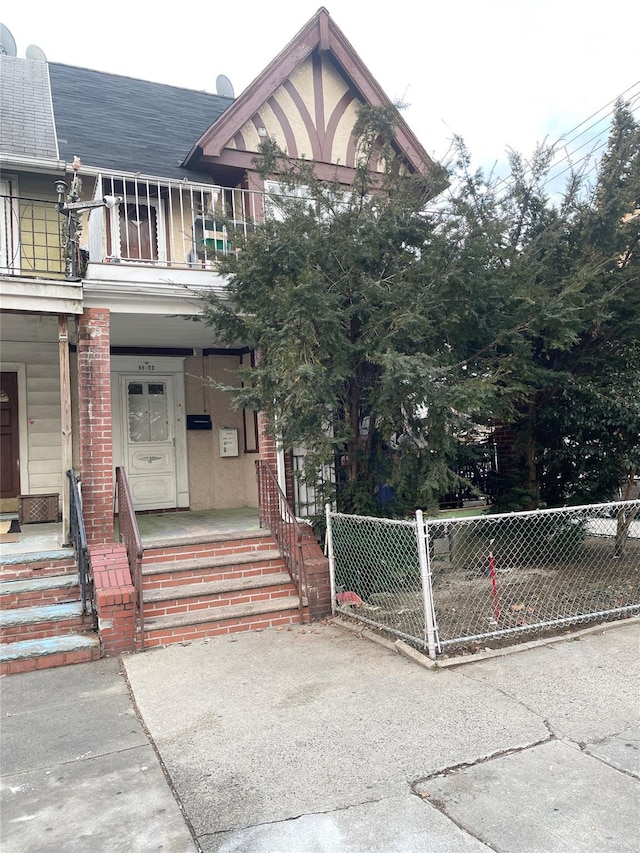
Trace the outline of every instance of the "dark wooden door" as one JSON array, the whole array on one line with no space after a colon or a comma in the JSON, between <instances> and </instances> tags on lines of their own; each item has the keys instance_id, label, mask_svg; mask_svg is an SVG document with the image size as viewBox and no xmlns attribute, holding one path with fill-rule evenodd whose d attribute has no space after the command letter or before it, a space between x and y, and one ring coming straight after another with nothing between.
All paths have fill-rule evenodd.
<instances>
[{"instance_id":1,"label":"dark wooden door","mask_svg":"<svg viewBox=\"0 0 640 853\"><path fill-rule=\"evenodd\" d=\"M157 260L157 223L155 207L142 204L129 203L120 206L120 228L122 257L143 260Z\"/></svg>"},{"instance_id":2,"label":"dark wooden door","mask_svg":"<svg viewBox=\"0 0 640 853\"><path fill-rule=\"evenodd\" d=\"M11 372L1 372L0 377L0 498L14 498L18 496L20 491L18 397L18 390L17 373Z\"/></svg>"}]
</instances>

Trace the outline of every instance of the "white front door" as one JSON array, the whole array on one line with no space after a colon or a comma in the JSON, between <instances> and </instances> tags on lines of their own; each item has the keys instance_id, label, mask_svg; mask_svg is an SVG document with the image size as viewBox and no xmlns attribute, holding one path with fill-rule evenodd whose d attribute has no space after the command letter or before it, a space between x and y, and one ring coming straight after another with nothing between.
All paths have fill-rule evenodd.
<instances>
[{"instance_id":1,"label":"white front door","mask_svg":"<svg viewBox=\"0 0 640 853\"><path fill-rule=\"evenodd\" d=\"M173 375L123 375L121 379L125 467L132 495L135 510L174 508L177 504L176 451L175 409L173 387Z\"/></svg>"}]
</instances>

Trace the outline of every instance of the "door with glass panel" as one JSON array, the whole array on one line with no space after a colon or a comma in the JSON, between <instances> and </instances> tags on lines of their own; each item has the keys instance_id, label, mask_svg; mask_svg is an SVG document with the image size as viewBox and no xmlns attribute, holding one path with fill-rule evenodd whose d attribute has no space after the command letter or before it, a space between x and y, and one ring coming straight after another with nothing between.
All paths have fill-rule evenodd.
<instances>
[{"instance_id":1,"label":"door with glass panel","mask_svg":"<svg viewBox=\"0 0 640 853\"><path fill-rule=\"evenodd\" d=\"M175 424L173 390L173 377L169 375L156 375L150 376L128 375L122 377L122 389L126 468L135 510L170 508L176 507L176 475Z\"/></svg>"}]
</instances>

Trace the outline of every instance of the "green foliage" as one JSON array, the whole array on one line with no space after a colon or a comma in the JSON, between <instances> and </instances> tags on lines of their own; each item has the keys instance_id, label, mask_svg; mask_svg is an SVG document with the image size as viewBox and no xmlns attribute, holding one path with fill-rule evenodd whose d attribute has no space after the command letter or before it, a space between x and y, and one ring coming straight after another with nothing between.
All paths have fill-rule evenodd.
<instances>
[{"instance_id":1,"label":"green foliage","mask_svg":"<svg viewBox=\"0 0 640 853\"><path fill-rule=\"evenodd\" d=\"M504 480L500 508L524 508L607 498L639 463L640 405L640 216L632 214L640 208L640 128L628 109L620 103L595 185L588 188L580 174L571 174L562 201L553 205L545 192L552 152L541 147L528 164L517 154L511 154L512 180L506 187L471 171L469 155L460 141L448 191L443 170L431 167L412 175L395 151L393 111L363 108L358 124L358 165L352 187L318 180L310 163L291 160L270 141L264 146L260 166L264 177L277 177L281 190L269 203L266 217L219 267L229 280L226 297L207 296L204 316L226 343L244 342L260 354L255 368L243 372L244 388L232 389L236 404L262 409L286 448L304 444L311 483L321 465L337 463L336 495L339 509L362 514L404 515L418 506L429 509L456 484L455 468L474 439L495 423L512 425L515 461ZM371 162L382 163L382 171L371 171Z\"/></svg>"},{"instance_id":2,"label":"green foliage","mask_svg":"<svg viewBox=\"0 0 640 853\"><path fill-rule=\"evenodd\" d=\"M467 411L472 405L475 379L456 368L433 322L443 249L437 252L435 267L428 245L442 242L434 218L425 212L425 205L444 183L438 168L414 175L402 166L393 149L393 129L388 111L363 110L359 122L358 165L352 189L317 180L311 164L292 162L271 143L264 147L261 167L265 175L277 174L282 192L272 200L272 213L220 268L229 278L226 298L207 297L206 318L225 341L243 340L260 353L258 364L248 373L246 388L236 394L237 403L262 408L285 447L305 445L310 468L338 460L337 497L341 508L357 512L404 512L436 492L455 442L456 411ZM397 498L383 502L379 496L395 484L401 485ZM369 165L374 155L384 170L373 173Z\"/></svg>"},{"instance_id":3,"label":"green foliage","mask_svg":"<svg viewBox=\"0 0 640 853\"><path fill-rule=\"evenodd\" d=\"M529 295L530 311L515 340L509 341L499 355L510 357L521 384L520 392L510 395L515 442L521 453L521 477L511 487L528 493L529 506L610 499L640 461L640 266L639 253L640 215L640 128L630 112L621 104L617 106L607 149L601 161L595 186L581 192L578 177L573 175L560 207L552 207L541 194L542 181L530 182L530 216L518 234L520 244L510 266L518 286ZM515 185L514 195L525 193ZM506 498L512 502L513 490Z\"/></svg>"}]
</instances>

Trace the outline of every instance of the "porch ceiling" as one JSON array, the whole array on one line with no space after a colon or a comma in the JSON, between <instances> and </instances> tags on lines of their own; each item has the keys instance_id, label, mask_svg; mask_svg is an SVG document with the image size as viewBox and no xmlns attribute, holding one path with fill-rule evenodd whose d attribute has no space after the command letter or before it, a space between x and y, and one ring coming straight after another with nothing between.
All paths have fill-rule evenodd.
<instances>
[{"instance_id":1,"label":"porch ceiling","mask_svg":"<svg viewBox=\"0 0 640 853\"><path fill-rule=\"evenodd\" d=\"M186 316L151 314L153 315L115 313L111 313L111 346L116 347L181 348L228 348L228 345L222 343L216 336L214 330L197 320L193 320Z\"/></svg>"}]
</instances>

